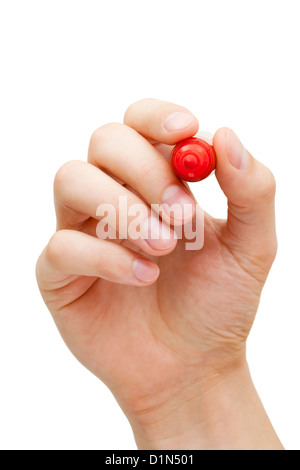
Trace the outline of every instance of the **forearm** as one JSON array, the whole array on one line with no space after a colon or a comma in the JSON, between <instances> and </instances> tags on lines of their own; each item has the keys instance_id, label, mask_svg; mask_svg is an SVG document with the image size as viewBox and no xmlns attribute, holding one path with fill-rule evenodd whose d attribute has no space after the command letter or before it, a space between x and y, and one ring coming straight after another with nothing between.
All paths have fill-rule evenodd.
<instances>
[{"instance_id":1,"label":"forearm","mask_svg":"<svg viewBox=\"0 0 300 470\"><path fill-rule=\"evenodd\" d=\"M284 450L271 424L253 384L247 364L245 364L240 368L227 375L221 380L216 382L198 397L188 399L182 406L178 405L177 409L164 414L164 418L154 417L146 425L140 426L135 424L133 428L137 444L139 449L147 449L220 450Z\"/></svg>"}]
</instances>

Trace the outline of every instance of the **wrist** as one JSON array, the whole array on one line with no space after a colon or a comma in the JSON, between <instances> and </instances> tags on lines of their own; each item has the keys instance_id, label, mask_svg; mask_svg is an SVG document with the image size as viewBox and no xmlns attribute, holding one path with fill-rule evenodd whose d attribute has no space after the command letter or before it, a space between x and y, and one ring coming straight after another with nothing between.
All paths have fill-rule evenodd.
<instances>
[{"instance_id":1,"label":"wrist","mask_svg":"<svg viewBox=\"0 0 300 470\"><path fill-rule=\"evenodd\" d=\"M261 403L253 384L247 363L243 362L242 364L223 373L213 374L208 378L197 381L191 386L184 388L174 396L170 397L163 405L150 407L138 416L128 416L131 423L138 449L175 449L192 450L251 449L283 449Z\"/></svg>"}]
</instances>

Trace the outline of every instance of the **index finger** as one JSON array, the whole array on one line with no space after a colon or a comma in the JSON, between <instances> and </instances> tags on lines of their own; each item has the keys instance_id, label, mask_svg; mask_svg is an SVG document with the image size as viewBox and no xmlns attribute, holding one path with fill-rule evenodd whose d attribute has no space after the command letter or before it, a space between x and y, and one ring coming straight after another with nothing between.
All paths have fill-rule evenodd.
<instances>
[{"instance_id":1,"label":"index finger","mask_svg":"<svg viewBox=\"0 0 300 470\"><path fill-rule=\"evenodd\" d=\"M190 111L183 107L169 102L149 98L138 101L129 106L124 115L124 124L131 127L148 139L154 141L172 145L179 141L192 136L197 133L199 126L197 119Z\"/></svg>"}]
</instances>

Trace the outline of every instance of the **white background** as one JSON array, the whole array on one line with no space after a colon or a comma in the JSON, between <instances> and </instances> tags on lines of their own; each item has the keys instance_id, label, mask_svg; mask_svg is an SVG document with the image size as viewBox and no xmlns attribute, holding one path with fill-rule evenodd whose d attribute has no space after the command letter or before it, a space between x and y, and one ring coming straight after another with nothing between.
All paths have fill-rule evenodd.
<instances>
[{"instance_id":1,"label":"white background","mask_svg":"<svg viewBox=\"0 0 300 470\"><path fill-rule=\"evenodd\" d=\"M68 159L85 159L90 135L95 128L109 121L122 121L123 113L130 103L144 97L155 97L185 105L199 118L201 129L212 132L225 125L234 129L254 156L271 168L277 179L277 220L279 252L263 294L258 316L249 341L248 356L254 381L268 413L284 445L289 449L300 449L300 404L299 218L298 204L300 199L299 170L300 79L299 60L300 33L299 22L299 0L246 0L194 0L110 1L76 0L0 0L1 85L0 89L1 267L0 360L0 448L12 449L136 449L129 425L107 388L78 363L64 345L38 292L34 273L36 258L56 227L52 199L52 183L55 172ZM201 205L215 216L222 217L226 215L226 200L213 177L193 187Z\"/></svg>"}]
</instances>

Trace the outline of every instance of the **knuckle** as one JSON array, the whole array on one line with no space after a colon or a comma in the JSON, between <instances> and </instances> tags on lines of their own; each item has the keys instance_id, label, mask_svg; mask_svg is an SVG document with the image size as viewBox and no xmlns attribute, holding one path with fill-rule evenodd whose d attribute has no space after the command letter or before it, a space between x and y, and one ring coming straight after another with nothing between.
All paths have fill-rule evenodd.
<instances>
[{"instance_id":1,"label":"knuckle","mask_svg":"<svg viewBox=\"0 0 300 470\"><path fill-rule=\"evenodd\" d=\"M59 266L64 254L66 250L67 243L66 242L66 238L67 230L60 230L55 233L50 239L46 248L46 256L51 265Z\"/></svg>"},{"instance_id":2,"label":"knuckle","mask_svg":"<svg viewBox=\"0 0 300 470\"><path fill-rule=\"evenodd\" d=\"M83 163L78 160L72 160L65 163L60 167L55 176L54 181L54 189L55 193L57 193L61 192L61 189L65 187L65 186L69 181L73 179L75 173L82 164Z\"/></svg>"},{"instance_id":3,"label":"knuckle","mask_svg":"<svg viewBox=\"0 0 300 470\"><path fill-rule=\"evenodd\" d=\"M123 122L128 124L132 122L133 120L134 111L136 103L133 103L127 108L124 114L123 121Z\"/></svg>"},{"instance_id":4,"label":"knuckle","mask_svg":"<svg viewBox=\"0 0 300 470\"><path fill-rule=\"evenodd\" d=\"M126 110L124 114L124 122L129 123L134 121L134 116L136 115L136 111L142 107L148 107L151 102L153 102L153 98L143 98L129 105Z\"/></svg>"},{"instance_id":5,"label":"knuckle","mask_svg":"<svg viewBox=\"0 0 300 470\"><path fill-rule=\"evenodd\" d=\"M93 151L94 149L98 149L101 144L111 138L111 136L115 136L117 132L118 133L122 131L124 127L123 124L116 122L110 122L96 129L91 135L89 147L90 151Z\"/></svg>"}]
</instances>

